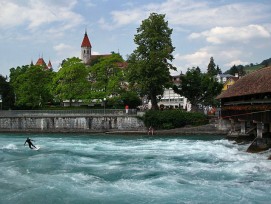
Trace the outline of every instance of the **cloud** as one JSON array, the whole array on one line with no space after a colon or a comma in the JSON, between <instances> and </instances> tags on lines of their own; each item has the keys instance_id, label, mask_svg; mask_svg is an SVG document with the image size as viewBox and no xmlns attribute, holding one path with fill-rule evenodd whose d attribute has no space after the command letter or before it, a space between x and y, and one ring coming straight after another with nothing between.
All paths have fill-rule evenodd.
<instances>
[{"instance_id":1,"label":"cloud","mask_svg":"<svg viewBox=\"0 0 271 204\"><path fill-rule=\"evenodd\" d=\"M199 66L203 72L207 72L207 67L210 61L210 58L213 57L214 59L215 64L220 66L219 67L223 70L221 71L225 71L235 64L237 65L241 64L245 65L250 63L246 61L251 58L252 54L251 52L244 50L240 48L236 49L235 47L225 47L222 49L218 46L206 46L188 54L183 55L179 53L174 54L175 61L174 59L174 64L178 69L178 71L182 71L184 74L187 70L187 68L190 68ZM245 55L243 54L246 53Z\"/></svg>"},{"instance_id":2,"label":"cloud","mask_svg":"<svg viewBox=\"0 0 271 204\"><path fill-rule=\"evenodd\" d=\"M225 64L225 66L232 67L234 65L245 65L249 64L249 62L240 60L241 59L236 59L238 60L234 60L229 63Z\"/></svg>"},{"instance_id":3,"label":"cloud","mask_svg":"<svg viewBox=\"0 0 271 204\"><path fill-rule=\"evenodd\" d=\"M237 27L217 27L211 29L211 30L200 32L202 33L194 33L190 34L189 38L191 39L204 38L207 40L205 41L215 44L219 44L231 42L247 42L253 39L264 38L270 38L271 36L270 31L269 31L264 27L260 25L247 25L249 26Z\"/></svg>"},{"instance_id":4,"label":"cloud","mask_svg":"<svg viewBox=\"0 0 271 204\"><path fill-rule=\"evenodd\" d=\"M76 48L70 45L62 43L58 44L54 46L53 45L53 49L57 52L55 53L60 57L65 58L74 57L78 57L80 56L80 52L79 52L78 48Z\"/></svg>"},{"instance_id":5,"label":"cloud","mask_svg":"<svg viewBox=\"0 0 271 204\"><path fill-rule=\"evenodd\" d=\"M168 0L161 3L153 3L137 6L132 9L129 7L125 10L116 10L111 12L111 21L107 22L103 19L100 23L103 28L108 28L112 29L131 24L138 23L147 17L150 13L155 12L165 14L169 23L175 26L185 26L197 28L211 28L217 26L227 27L228 26L242 26L253 23L255 24L261 20L271 18L271 16L267 6L263 3L254 2L250 3L245 2L241 3L224 3L214 2L205 0L201 1L191 0Z\"/></svg>"},{"instance_id":6,"label":"cloud","mask_svg":"<svg viewBox=\"0 0 271 204\"><path fill-rule=\"evenodd\" d=\"M58 1L43 0L37 1L31 0L23 3L19 1L13 0L2 0L0 3L0 30L17 26L23 26L30 30L35 30L44 25L49 25L52 23L57 23L56 27L62 26L60 27L65 30L70 28L76 26L84 21L83 17L79 14L72 11L76 3L76 0Z\"/></svg>"}]
</instances>

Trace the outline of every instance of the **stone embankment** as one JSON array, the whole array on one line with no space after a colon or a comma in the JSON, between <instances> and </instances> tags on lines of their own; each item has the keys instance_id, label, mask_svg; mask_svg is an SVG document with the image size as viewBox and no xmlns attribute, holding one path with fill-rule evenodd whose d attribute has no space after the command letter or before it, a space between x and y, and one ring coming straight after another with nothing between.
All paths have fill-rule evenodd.
<instances>
[{"instance_id":1,"label":"stone embankment","mask_svg":"<svg viewBox=\"0 0 271 204\"><path fill-rule=\"evenodd\" d=\"M224 130L218 130L215 124L209 124L207 125L193 127L189 126L181 128L178 128L166 130L154 130L154 135L227 135L228 131ZM124 131L126 130L120 131L109 131L105 133L109 134L148 134L148 130L146 128L145 130L135 131Z\"/></svg>"}]
</instances>

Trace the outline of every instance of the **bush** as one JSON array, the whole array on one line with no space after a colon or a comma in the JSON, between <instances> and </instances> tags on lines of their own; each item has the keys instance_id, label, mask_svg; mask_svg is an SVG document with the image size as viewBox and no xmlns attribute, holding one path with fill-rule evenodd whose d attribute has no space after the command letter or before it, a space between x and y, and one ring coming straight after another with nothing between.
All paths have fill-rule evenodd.
<instances>
[{"instance_id":1,"label":"bush","mask_svg":"<svg viewBox=\"0 0 271 204\"><path fill-rule=\"evenodd\" d=\"M195 126L207 124L208 122L207 116L201 113L190 112L186 112L181 110L166 110L162 111L156 110L148 110L142 118L146 127L152 126L156 129L167 129L180 128L189 125Z\"/></svg>"}]
</instances>

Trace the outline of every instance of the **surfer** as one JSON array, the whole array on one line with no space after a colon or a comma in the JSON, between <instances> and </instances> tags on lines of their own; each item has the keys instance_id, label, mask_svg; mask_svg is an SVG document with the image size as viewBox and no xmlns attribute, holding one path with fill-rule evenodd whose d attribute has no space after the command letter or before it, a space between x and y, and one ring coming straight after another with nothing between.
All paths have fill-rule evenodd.
<instances>
[{"instance_id":1,"label":"surfer","mask_svg":"<svg viewBox=\"0 0 271 204\"><path fill-rule=\"evenodd\" d=\"M27 142L28 144L30 149L33 149L32 146L36 148L37 150L37 147L31 142L35 140L31 140L28 136L24 144L24 147Z\"/></svg>"}]
</instances>

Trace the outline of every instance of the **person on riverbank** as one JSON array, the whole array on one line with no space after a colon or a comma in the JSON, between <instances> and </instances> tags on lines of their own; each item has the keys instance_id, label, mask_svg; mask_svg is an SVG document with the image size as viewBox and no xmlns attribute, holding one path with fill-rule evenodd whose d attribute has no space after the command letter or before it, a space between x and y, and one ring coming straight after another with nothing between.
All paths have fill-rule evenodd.
<instances>
[{"instance_id":1,"label":"person on riverbank","mask_svg":"<svg viewBox=\"0 0 271 204\"><path fill-rule=\"evenodd\" d=\"M37 147L31 142L35 140L31 140L28 136L24 144L24 147L27 142L28 144L30 149L34 149L32 147L36 148L37 150Z\"/></svg>"},{"instance_id":2,"label":"person on riverbank","mask_svg":"<svg viewBox=\"0 0 271 204\"><path fill-rule=\"evenodd\" d=\"M154 134L154 130L152 126L150 126L148 130L148 135L151 135L149 134L153 135Z\"/></svg>"}]
</instances>

